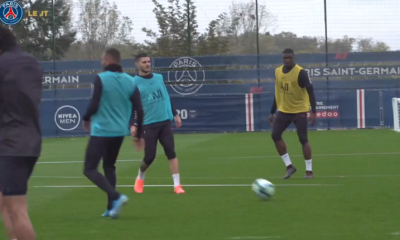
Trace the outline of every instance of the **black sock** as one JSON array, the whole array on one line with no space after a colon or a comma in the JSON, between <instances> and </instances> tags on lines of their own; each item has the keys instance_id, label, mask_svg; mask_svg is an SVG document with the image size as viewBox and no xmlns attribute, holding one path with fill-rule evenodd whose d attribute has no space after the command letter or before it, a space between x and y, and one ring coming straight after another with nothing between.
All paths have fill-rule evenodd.
<instances>
[{"instance_id":1,"label":"black sock","mask_svg":"<svg viewBox=\"0 0 400 240\"><path fill-rule=\"evenodd\" d=\"M116 186L116 172L115 167L110 167L108 168L103 168L105 175L105 177L110 184L115 190ZM110 210L112 209L112 200L109 198L108 197L107 209Z\"/></svg>"}]
</instances>

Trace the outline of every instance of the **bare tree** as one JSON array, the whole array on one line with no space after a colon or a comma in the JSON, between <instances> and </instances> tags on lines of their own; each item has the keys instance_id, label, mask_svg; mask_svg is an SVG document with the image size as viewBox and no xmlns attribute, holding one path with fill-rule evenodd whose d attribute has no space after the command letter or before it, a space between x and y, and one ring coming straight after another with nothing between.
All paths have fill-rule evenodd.
<instances>
[{"instance_id":1,"label":"bare tree","mask_svg":"<svg viewBox=\"0 0 400 240\"><path fill-rule=\"evenodd\" d=\"M249 2L247 3L234 3L229 7L229 11L222 13L216 21L215 32L222 36L227 36L230 43L230 53L235 54L256 54L256 47L257 27L259 35L267 34L276 24L276 17L268 11L266 5L256 5L255 2ZM258 6L258 22L257 24L256 9Z\"/></svg>"},{"instance_id":2,"label":"bare tree","mask_svg":"<svg viewBox=\"0 0 400 240\"><path fill-rule=\"evenodd\" d=\"M232 36L232 35L237 37L248 32L256 32L257 30L256 6L255 2L250 2L246 3L232 3L229 9L228 13L223 13L222 21L220 21L220 31ZM266 5L258 5L258 29L259 33L263 34L267 32L269 28L275 26L276 22L276 18L273 14L268 11Z\"/></svg>"},{"instance_id":3,"label":"bare tree","mask_svg":"<svg viewBox=\"0 0 400 240\"><path fill-rule=\"evenodd\" d=\"M71 24L72 5L69 1L65 0L40 0L33 1L29 0L20 0L19 3L23 7L24 14L28 15L28 11L47 11L47 16L39 17L24 17L21 23L11 26L12 30L19 39L23 49L34 55L41 60L52 60L54 54L55 60L62 59L68 51L71 45L75 41L76 33ZM54 20L51 13L51 12L54 11ZM53 38L56 40L54 45ZM52 11L48 11L50 8Z\"/></svg>"},{"instance_id":4,"label":"bare tree","mask_svg":"<svg viewBox=\"0 0 400 240\"><path fill-rule=\"evenodd\" d=\"M390 48L386 43L378 41L377 42L375 41L371 38L367 38L363 39L358 39L357 42L357 51L364 52L376 52L389 51L390 49Z\"/></svg>"},{"instance_id":5,"label":"bare tree","mask_svg":"<svg viewBox=\"0 0 400 240\"><path fill-rule=\"evenodd\" d=\"M79 0L79 7L81 11L79 15L79 22L78 27L81 37L81 41L84 45L89 59L97 59L105 47L123 43L126 44L130 41L132 41L131 32L133 28L133 22L126 16L120 18L121 14L118 10L116 3L111 4L106 0Z\"/></svg>"},{"instance_id":6,"label":"bare tree","mask_svg":"<svg viewBox=\"0 0 400 240\"><path fill-rule=\"evenodd\" d=\"M146 48L155 56L185 56L189 54L188 49L195 46L199 36L197 29L198 27L196 17L196 6L192 0L186 0L182 4L180 0L168 0L168 6L166 7L156 0L152 0L155 6L153 10L158 23L159 29L158 33L151 29L143 28L143 30L151 40L146 40Z\"/></svg>"}]
</instances>

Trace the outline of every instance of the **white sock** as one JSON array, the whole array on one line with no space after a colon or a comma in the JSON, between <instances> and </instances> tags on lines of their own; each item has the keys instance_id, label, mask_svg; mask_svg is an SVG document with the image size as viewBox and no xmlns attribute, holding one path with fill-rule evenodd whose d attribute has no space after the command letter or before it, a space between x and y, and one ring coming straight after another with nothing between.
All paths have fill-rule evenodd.
<instances>
[{"instance_id":1,"label":"white sock","mask_svg":"<svg viewBox=\"0 0 400 240\"><path fill-rule=\"evenodd\" d=\"M180 185L180 174L173 174L172 176L174 184L174 187L176 187Z\"/></svg>"},{"instance_id":2,"label":"white sock","mask_svg":"<svg viewBox=\"0 0 400 240\"><path fill-rule=\"evenodd\" d=\"M139 168L138 179L143 180L145 179L145 172L141 172L141 171Z\"/></svg>"},{"instance_id":3,"label":"white sock","mask_svg":"<svg viewBox=\"0 0 400 240\"><path fill-rule=\"evenodd\" d=\"M292 162L291 161L288 153L285 154L281 156L281 157L284 162L286 166L286 167L292 164Z\"/></svg>"},{"instance_id":4,"label":"white sock","mask_svg":"<svg viewBox=\"0 0 400 240\"><path fill-rule=\"evenodd\" d=\"M308 160L305 160L306 167L306 171L312 171L312 159Z\"/></svg>"}]
</instances>

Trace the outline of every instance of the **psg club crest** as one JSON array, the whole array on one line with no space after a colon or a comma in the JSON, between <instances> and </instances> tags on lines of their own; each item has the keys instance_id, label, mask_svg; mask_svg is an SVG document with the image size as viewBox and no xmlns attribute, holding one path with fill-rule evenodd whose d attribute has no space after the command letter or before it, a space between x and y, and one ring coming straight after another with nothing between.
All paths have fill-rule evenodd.
<instances>
[{"instance_id":1,"label":"psg club crest","mask_svg":"<svg viewBox=\"0 0 400 240\"><path fill-rule=\"evenodd\" d=\"M174 71L168 71L168 81L172 83L171 86L174 91L182 95L188 95L196 93L203 85L205 78L205 70L198 70L203 67L198 61L192 58L188 57L183 57L175 60L170 66Z\"/></svg>"},{"instance_id":2,"label":"psg club crest","mask_svg":"<svg viewBox=\"0 0 400 240\"><path fill-rule=\"evenodd\" d=\"M23 9L19 3L15 1L6 1L0 5L0 19L4 24L9 25L14 25L18 23L22 20L24 12Z\"/></svg>"}]
</instances>

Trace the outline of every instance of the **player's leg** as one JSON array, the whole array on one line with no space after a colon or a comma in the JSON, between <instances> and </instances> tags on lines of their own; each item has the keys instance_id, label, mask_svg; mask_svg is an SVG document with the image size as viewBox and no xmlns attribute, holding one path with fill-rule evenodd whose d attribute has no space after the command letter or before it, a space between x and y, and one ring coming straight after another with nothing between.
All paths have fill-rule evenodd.
<instances>
[{"instance_id":1,"label":"player's leg","mask_svg":"<svg viewBox=\"0 0 400 240\"><path fill-rule=\"evenodd\" d=\"M110 217L116 218L120 209L128 200L126 196L117 192L114 188L101 173L97 169L101 159L107 150L110 143L110 138L102 137L95 137L91 136L86 151L84 167L84 175L107 194L108 199L110 199L113 203L112 209L110 211ZM106 151L98 151L101 149Z\"/></svg>"},{"instance_id":2,"label":"player's leg","mask_svg":"<svg viewBox=\"0 0 400 240\"><path fill-rule=\"evenodd\" d=\"M14 232L14 228L12 223L10 215L7 208L5 208L3 197L2 193L0 191L0 212L3 222L4 227L6 231L8 239L13 240L17 239L16 238L16 236Z\"/></svg>"},{"instance_id":3,"label":"player's leg","mask_svg":"<svg viewBox=\"0 0 400 240\"><path fill-rule=\"evenodd\" d=\"M174 189L175 193L179 194L181 193L185 193L185 192L182 188L180 181L179 166L178 159L176 156L175 148L174 143L174 138L170 122L167 123L169 124L165 124L161 129L160 133L159 140L164 149L164 152L166 156L169 161L170 169L172 176L174 184Z\"/></svg>"},{"instance_id":4,"label":"player's leg","mask_svg":"<svg viewBox=\"0 0 400 240\"><path fill-rule=\"evenodd\" d=\"M299 140L302 145L303 156L304 156L306 168L306 174L304 178L313 178L312 163L312 153L310 145L308 141L308 124L307 113L299 113L301 114L297 114L295 118L294 123L296 127Z\"/></svg>"},{"instance_id":5,"label":"player's leg","mask_svg":"<svg viewBox=\"0 0 400 240\"><path fill-rule=\"evenodd\" d=\"M35 240L36 236L28 214L27 201L27 197L26 197L28 186L28 181L36 163L38 157L1 157L0 162L0 169L2 169L0 176L0 184L2 187L2 216L8 223L4 222L4 224L8 224L12 229L7 230L15 236L9 236L22 240Z\"/></svg>"},{"instance_id":6,"label":"player's leg","mask_svg":"<svg viewBox=\"0 0 400 240\"><path fill-rule=\"evenodd\" d=\"M288 114L280 112L278 112L274 122L271 136L274 142L279 155L280 155L286 166L286 174L283 179L287 179L289 178L296 172L296 168L293 166L288 153L286 144L282 138L283 133L291 123L293 119L292 114Z\"/></svg>"},{"instance_id":7,"label":"player's leg","mask_svg":"<svg viewBox=\"0 0 400 240\"><path fill-rule=\"evenodd\" d=\"M146 170L148 169L153 162L156 156L157 144L160 129L159 127L155 127L153 128L149 128L144 131L144 138L145 142L144 157L141 163L135 183L134 190L137 193L142 193L144 184Z\"/></svg>"},{"instance_id":8,"label":"player's leg","mask_svg":"<svg viewBox=\"0 0 400 240\"><path fill-rule=\"evenodd\" d=\"M105 177L114 189L116 188L116 169L115 165L117 160L120 149L124 139L124 137L116 137L111 139L110 138L111 142L108 147L108 148L103 157L103 169ZM104 217L108 217L110 212L112 208L112 200L108 198L107 208L106 212L102 215Z\"/></svg>"},{"instance_id":9,"label":"player's leg","mask_svg":"<svg viewBox=\"0 0 400 240\"><path fill-rule=\"evenodd\" d=\"M10 218L15 232L16 239L27 240L35 240L36 236L28 213L27 204L27 199L25 195L14 196L6 195L4 197L4 203L6 208L9 213Z\"/></svg>"}]
</instances>

